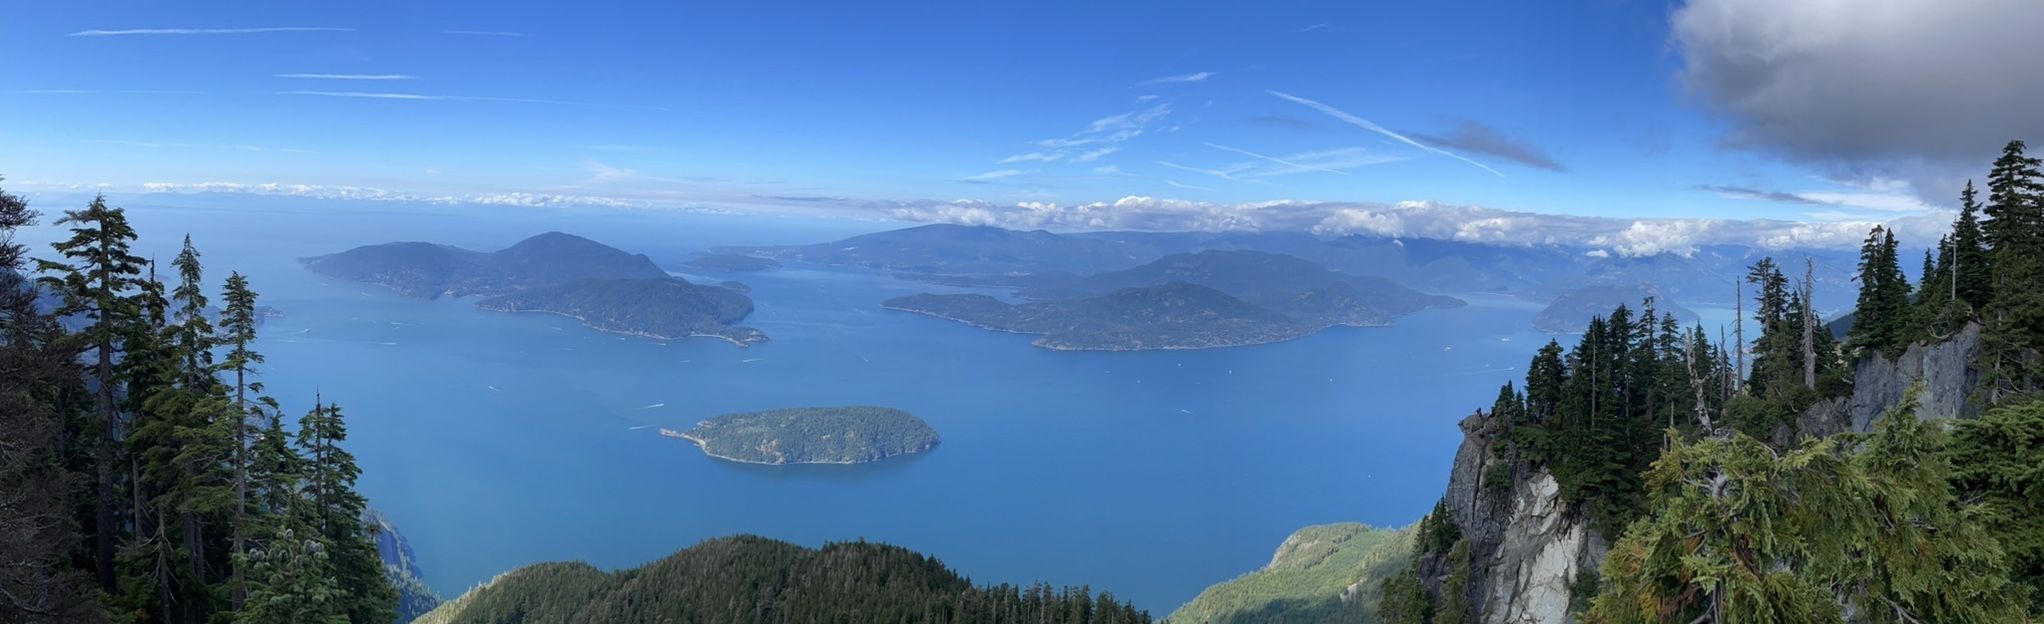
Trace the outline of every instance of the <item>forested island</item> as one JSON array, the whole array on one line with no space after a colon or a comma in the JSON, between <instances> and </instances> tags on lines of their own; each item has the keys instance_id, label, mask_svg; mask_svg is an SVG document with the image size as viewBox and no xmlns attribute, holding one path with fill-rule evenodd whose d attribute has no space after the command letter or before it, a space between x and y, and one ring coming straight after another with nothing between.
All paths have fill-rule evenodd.
<instances>
[{"instance_id":1,"label":"forested island","mask_svg":"<svg viewBox=\"0 0 2044 624\"><path fill-rule=\"evenodd\" d=\"M739 254L721 253L714 253L700 256L687 261L683 264L695 268L735 272L759 272L781 268L782 264L778 261L768 257Z\"/></svg>"},{"instance_id":2,"label":"forested island","mask_svg":"<svg viewBox=\"0 0 2044 624\"><path fill-rule=\"evenodd\" d=\"M445 245L421 242L398 242L358 247L335 254L302 258L301 263L314 272L347 280L377 284L414 297L497 295L532 287L558 284L581 279L643 279L667 277L667 273L643 255L633 254L578 236L555 231L530 237L504 249L491 252L478 252Z\"/></svg>"},{"instance_id":3,"label":"forested island","mask_svg":"<svg viewBox=\"0 0 2044 624\"><path fill-rule=\"evenodd\" d=\"M752 301L743 294L730 288L695 284L681 278L667 277L646 279L583 279L556 285L532 288L479 301L479 309L508 312L542 312L575 318L592 329L661 340L675 340L695 336L720 338L741 347L767 341L767 336L758 329L734 325L752 312Z\"/></svg>"},{"instance_id":4,"label":"forested island","mask_svg":"<svg viewBox=\"0 0 2044 624\"><path fill-rule=\"evenodd\" d=\"M723 287L696 284L667 274L644 255L633 254L570 234L551 232L530 237L508 248L493 252L476 252L443 245L407 242L364 246L335 254L300 259L309 269L317 273L389 287L408 296L431 298L442 296L483 296L477 307L491 311L552 313L577 319L590 329L662 340L677 340L689 337L715 337L743 348L769 339L760 329L736 325L754 310L745 285L729 282Z\"/></svg>"},{"instance_id":5,"label":"forested island","mask_svg":"<svg viewBox=\"0 0 2044 624\"><path fill-rule=\"evenodd\" d=\"M416 620L414 624L635 624L651 622L871 622L1090 624L1148 624L1152 616L1108 594L1083 588L1055 589L1047 585L976 585L935 558L895 546L860 541L828 544L816 549L755 536L736 536L705 541L643 566L609 573L585 563L543 563L508 572Z\"/></svg>"},{"instance_id":6,"label":"forested island","mask_svg":"<svg viewBox=\"0 0 2044 624\"><path fill-rule=\"evenodd\" d=\"M939 441L937 432L922 420L902 410L875 406L793 408L726 414L704 420L688 431L660 430L660 434L693 442L707 455L731 461L774 465L797 464L850 464L871 462L933 449Z\"/></svg>"},{"instance_id":7,"label":"forested island","mask_svg":"<svg viewBox=\"0 0 2044 624\"><path fill-rule=\"evenodd\" d=\"M1395 317L1431 308L1464 305L1459 299L1421 293L1380 278L1341 274L1296 257L1252 251L1208 251L1174 255L1131 269L1088 276L1051 275L983 278L984 284L1018 288L1017 296L1037 301L1015 304L978 294L920 294L885 300L883 307L956 321L991 330L1041 335L1034 345L1055 350L1102 350L1113 351L1195 349L1253 345L1290 340L1334 326L1386 325ZM953 278L954 283L969 285L973 280Z\"/></svg>"}]
</instances>

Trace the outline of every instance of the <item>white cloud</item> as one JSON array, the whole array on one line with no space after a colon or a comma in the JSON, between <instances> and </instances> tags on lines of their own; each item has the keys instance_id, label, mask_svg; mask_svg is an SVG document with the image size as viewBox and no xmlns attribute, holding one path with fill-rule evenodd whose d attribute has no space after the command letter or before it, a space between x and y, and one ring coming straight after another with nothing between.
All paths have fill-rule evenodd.
<instances>
[{"instance_id":1,"label":"white cloud","mask_svg":"<svg viewBox=\"0 0 2044 624\"><path fill-rule=\"evenodd\" d=\"M296 79L349 80L376 81L417 80L417 76L398 74L343 74L321 73L289 73L272 75L277 78Z\"/></svg>"},{"instance_id":2,"label":"white cloud","mask_svg":"<svg viewBox=\"0 0 2044 624\"><path fill-rule=\"evenodd\" d=\"M1133 175L1121 169L1117 166L1112 164L1099 166L1092 169L1093 173L1101 175L1109 175L1124 176Z\"/></svg>"},{"instance_id":3,"label":"white cloud","mask_svg":"<svg viewBox=\"0 0 2044 624\"><path fill-rule=\"evenodd\" d=\"M354 28L322 27L258 27L256 28L156 28L109 30L99 29L87 30L70 33L74 37L156 35L204 35L300 32L354 32Z\"/></svg>"},{"instance_id":4,"label":"white cloud","mask_svg":"<svg viewBox=\"0 0 2044 624\"><path fill-rule=\"evenodd\" d=\"M1020 162L1054 162L1063 158L1066 154L1060 153L1038 152L1027 152L1029 153L1017 154L1000 160L997 164L1004 164Z\"/></svg>"},{"instance_id":5,"label":"white cloud","mask_svg":"<svg viewBox=\"0 0 2044 624\"><path fill-rule=\"evenodd\" d=\"M997 164L1021 162L1055 162L1063 160L1082 163L1095 161L1118 150L1121 144L1142 134L1169 115L1171 109L1168 104L1157 104L1146 108L1100 118L1093 121L1085 129L1066 137L1033 141L1038 150L1011 155L1000 160Z\"/></svg>"},{"instance_id":6,"label":"white cloud","mask_svg":"<svg viewBox=\"0 0 2044 624\"><path fill-rule=\"evenodd\" d=\"M1194 73L1168 76L1150 79L1138 83L1139 86L1144 85L1175 84L1201 82L1208 80L1217 73L1203 71Z\"/></svg>"},{"instance_id":7,"label":"white cloud","mask_svg":"<svg viewBox=\"0 0 2044 624\"><path fill-rule=\"evenodd\" d=\"M1022 174L1024 171L1013 169L1006 169L1002 170L996 170L959 178L961 181L980 182L996 180L1011 177Z\"/></svg>"},{"instance_id":8,"label":"white cloud","mask_svg":"<svg viewBox=\"0 0 2044 624\"><path fill-rule=\"evenodd\" d=\"M1169 185L1177 188L1190 190L1207 191L1213 190L1212 188L1187 184L1165 178L1164 182Z\"/></svg>"},{"instance_id":9,"label":"white cloud","mask_svg":"<svg viewBox=\"0 0 2044 624\"><path fill-rule=\"evenodd\" d=\"M1267 91L1273 96L1312 108L1343 122L1377 133L1413 147L1436 154L1459 160L1503 178L1502 173L1477 161L1446 150L1428 145L1387 129L1375 123L1320 102L1276 91Z\"/></svg>"}]
</instances>

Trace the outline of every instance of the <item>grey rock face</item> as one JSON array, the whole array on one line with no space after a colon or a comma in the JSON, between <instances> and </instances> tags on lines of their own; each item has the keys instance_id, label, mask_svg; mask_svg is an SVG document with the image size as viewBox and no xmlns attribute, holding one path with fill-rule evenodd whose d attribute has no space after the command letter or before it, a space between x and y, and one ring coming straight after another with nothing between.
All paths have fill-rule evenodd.
<instances>
[{"instance_id":1,"label":"grey rock face","mask_svg":"<svg viewBox=\"0 0 2044 624\"><path fill-rule=\"evenodd\" d=\"M1948 339L1934 343L1910 345L1899 358L1890 359L1876 355L1861 359L1853 371L1853 392L1849 395L1820 402L1812 406L1798 419L1797 428L1801 434L1821 437L1844 432L1867 432L1876 420L1900 403L1913 385L1921 381L1924 387L1918 397L1918 417L1926 419L1971 418L1978 416L1979 407L1970 401L1982 375L1972 366L1981 348L1979 324L1969 324Z\"/></svg>"},{"instance_id":2,"label":"grey rock face","mask_svg":"<svg viewBox=\"0 0 2044 624\"><path fill-rule=\"evenodd\" d=\"M1448 490L1448 504L1457 523L1471 542L1470 604L1475 611L1473 621L1489 624L1560 624L1568 621L1572 585L1585 570L1594 570L1608 549L1608 541L1589 526L1589 519L1560 498L1558 482L1544 469L1521 464L1511 466L1513 477L1509 489L1486 489L1482 478L1490 464L1497 461L1492 452L1495 424L1489 416L1479 413L1461 422L1465 438L1457 454Z\"/></svg>"}]
</instances>

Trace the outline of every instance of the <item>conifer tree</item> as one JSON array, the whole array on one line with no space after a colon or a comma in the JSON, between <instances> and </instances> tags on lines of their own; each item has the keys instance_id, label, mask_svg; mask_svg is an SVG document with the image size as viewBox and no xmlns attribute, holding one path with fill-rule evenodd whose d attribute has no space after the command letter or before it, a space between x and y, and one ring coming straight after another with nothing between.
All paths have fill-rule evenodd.
<instances>
[{"instance_id":1,"label":"conifer tree","mask_svg":"<svg viewBox=\"0 0 2044 624\"><path fill-rule=\"evenodd\" d=\"M2044 291L2037 286L2044 283L2044 173L2039 172L2039 160L2025 155L2023 141L2010 141L1994 164L1988 179L1989 200L1985 210L1992 219L1982 226L1990 251L1993 279L1992 296L1984 314L1983 356L1988 382L1985 399L1988 404L1999 403L2012 396L2037 390L2040 380L2039 348L2044 346Z\"/></svg>"},{"instance_id":2,"label":"conifer tree","mask_svg":"<svg viewBox=\"0 0 2044 624\"><path fill-rule=\"evenodd\" d=\"M35 293L23 275L25 246L13 242L15 229L35 224L39 216L22 197L0 190L0 621L39 624L105 621L91 600L96 594L89 579L73 566L69 556L80 540L71 518L74 480L64 466L63 448L67 410L47 397L83 394L75 349L62 343L63 333L55 318L38 310Z\"/></svg>"},{"instance_id":3,"label":"conifer tree","mask_svg":"<svg viewBox=\"0 0 2044 624\"><path fill-rule=\"evenodd\" d=\"M1969 179L1962 194L1961 211L1954 223L1950 239L1950 274L1955 283L1953 290L1957 298L1975 310L1984 309L1992 297L1992 285L1994 274L1980 220L1980 208L1973 182Z\"/></svg>"},{"instance_id":4,"label":"conifer tree","mask_svg":"<svg viewBox=\"0 0 2044 624\"><path fill-rule=\"evenodd\" d=\"M122 422L117 412L114 361L120 338L138 315L129 295L140 279L143 260L130 252L130 243L138 238L121 209L107 206L104 196L98 196L83 210L68 211L56 224L70 226L71 237L52 246L68 263L38 259L39 270L47 274L41 281L64 297L64 303L58 315L81 317L89 322L77 335L82 350L92 353L95 408L95 419L91 424L98 436L92 464L95 477L92 521L89 530L93 537L92 556L96 578L107 591L115 588L114 560L119 535L116 471Z\"/></svg>"},{"instance_id":5,"label":"conifer tree","mask_svg":"<svg viewBox=\"0 0 2044 624\"><path fill-rule=\"evenodd\" d=\"M225 306L221 313L220 342L228 347L222 368L233 373L232 389L234 405L232 421L234 495L235 499L230 550L233 557L245 554L248 537L249 483L249 449L256 441L253 437L259 431L248 426L250 419L261 417L249 402L248 393L262 393L261 383L249 380L255 365L263 363L263 356L251 348L258 322L256 295L245 278L236 271L227 278L223 294ZM240 609L246 596L245 575L242 566L235 566L231 602L234 608Z\"/></svg>"},{"instance_id":6,"label":"conifer tree","mask_svg":"<svg viewBox=\"0 0 2044 624\"><path fill-rule=\"evenodd\" d=\"M343 600L348 620L356 624L383 624L395 617L396 591L384 574L380 557L360 520L367 502L353 489L360 472L352 455L340 446L346 439L345 423L339 405L316 403L315 408L301 419L296 441L305 457L303 496L309 506L309 519L325 547L336 578L348 594Z\"/></svg>"}]
</instances>

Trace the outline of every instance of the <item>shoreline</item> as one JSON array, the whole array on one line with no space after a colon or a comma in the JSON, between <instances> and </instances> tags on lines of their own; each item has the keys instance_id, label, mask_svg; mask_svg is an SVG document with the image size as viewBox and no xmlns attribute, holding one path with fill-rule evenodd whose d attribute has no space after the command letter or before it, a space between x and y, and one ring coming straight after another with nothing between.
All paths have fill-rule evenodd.
<instances>
[{"instance_id":1,"label":"shoreline","mask_svg":"<svg viewBox=\"0 0 2044 624\"><path fill-rule=\"evenodd\" d=\"M582 317L569 313L537 309L506 309L485 307L478 304L477 309L496 312L513 313L534 313L549 314L574 319L581 323L585 328L600 332L648 339L666 342L671 342L698 337L720 339L740 348L748 348L754 343L748 343L720 334L692 333L678 338L635 330L617 329L599 326Z\"/></svg>"},{"instance_id":2,"label":"shoreline","mask_svg":"<svg viewBox=\"0 0 2044 624\"><path fill-rule=\"evenodd\" d=\"M694 435L692 431L679 431L668 428L658 428L658 434L664 437L685 440L695 445L705 456L719 460L745 464L771 466L814 465L858 465L879 462L898 457L926 452L937 446L935 442L915 451L885 455L877 459L861 461L794 461L772 462L738 458L716 453L708 448L708 440Z\"/></svg>"}]
</instances>

